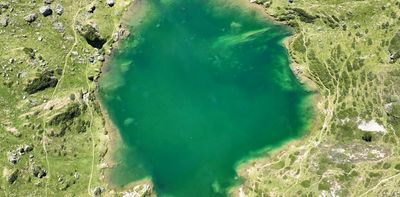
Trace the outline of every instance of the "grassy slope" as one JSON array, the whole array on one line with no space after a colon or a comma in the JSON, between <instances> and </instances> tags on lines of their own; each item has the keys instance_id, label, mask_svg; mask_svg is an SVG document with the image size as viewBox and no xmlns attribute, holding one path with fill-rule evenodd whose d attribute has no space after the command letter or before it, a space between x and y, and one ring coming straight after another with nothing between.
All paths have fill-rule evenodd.
<instances>
[{"instance_id":1,"label":"grassy slope","mask_svg":"<svg viewBox=\"0 0 400 197\"><path fill-rule=\"evenodd\" d=\"M95 95L96 83L88 80L88 76L96 76L102 64L94 54L96 50L86 43L85 39L77 33L76 28L79 24L85 24L91 21L96 24L101 36L110 40L120 23L122 16L130 1L126 0L117 0L115 6L111 8L104 1L74 0L54 0L50 6L53 10L52 16L44 17L38 11L39 7L44 5L42 1L35 1L25 0L16 2L7 1L11 6L7 9L1 9L0 18L9 17L10 24L6 27L0 27L0 66L0 154L0 196L86 196L91 195L94 188L98 186L104 187L110 191L104 179L103 170L98 166L106 161L100 156L105 154L109 137L105 134L104 123L96 99L92 99ZM63 68L62 72L54 75L59 81L56 87L46 89L30 95L23 91L28 81L46 69L55 69ZM63 126L52 125L48 122L55 115L64 112L73 103L78 103L81 112L79 116L66 123L69 129L61 136L51 135L59 132ZM25 144L32 145L33 151L17 156L20 158L16 165L9 163L7 157L10 152ZM47 171L47 175L42 178L34 177L33 172L34 166L39 166ZM19 171L17 180L12 184L8 183L5 177L15 169ZM22 18L32 12L38 13L38 19L30 25ZM54 22L61 22L66 30L61 34L52 27ZM22 48L33 48L36 53L34 59L29 58ZM64 6L64 13L60 16L54 13L55 7L59 3ZM95 13L87 13L87 7L93 3L96 7ZM88 63L88 55L93 55L96 60L96 64ZM105 49L99 51L100 55L109 52L110 45L106 44ZM51 111L48 106L54 107ZM43 40L39 41L40 36Z\"/></svg>"},{"instance_id":2,"label":"grassy slope","mask_svg":"<svg viewBox=\"0 0 400 197\"><path fill-rule=\"evenodd\" d=\"M400 160L399 139L400 131L398 115L400 71L399 61L390 62L389 48L400 49L392 39L399 30L400 7L398 1L388 0L357 1L349 0L296 0L292 5L284 1L273 1L270 7L266 9L269 14L296 27L296 31L289 41L289 51L294 61L293 67L300 72L299 76L310 79L318 85L319 95L315 100L317 113L313 128L309 135L298 141L292 143L278 152L244 166L240 173L245 179L242 189L244 193L250 196L306 196L326 195L331 196L393 196L400 195ZM357 127L360 119L368 121L375 120L387 129L386 133L360 131ZM371 143L362 139L369 136L373 137Z\"/></svg>"}]
</instances>

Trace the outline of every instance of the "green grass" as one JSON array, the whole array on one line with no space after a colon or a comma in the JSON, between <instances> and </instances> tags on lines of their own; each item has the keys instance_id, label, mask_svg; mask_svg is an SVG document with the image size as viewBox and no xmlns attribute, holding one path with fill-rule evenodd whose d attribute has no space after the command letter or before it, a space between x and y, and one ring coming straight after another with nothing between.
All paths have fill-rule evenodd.
<instances>
[{"instance_id":1,"label":"green grass","mask_svg":"<svg viewBox=\"0 0 400 197\"><path fill-rule=\"evenodd\" d=\"M11 2L9 6L14 9L1 9L1 17L9 14L10 24L6 27L0 27L0 48L3 52L0 56L0 85L0 153L1 178L0 183L0 196L88 196L96 186L105 187L109 193L112 189L103 177L103 171L97 166L104 161L104 150L108 143L102 115L94 109L99 107L96 99L85 100L80 98L81 91L87 91L94 99L96 86L95 82L88 81L87 75L96 75L102 64L98 60L95 65L88 62L87 56L95 54L96 50L89 45L83 37L75 33L77 23L84 24L92 22L96 25L103 38L110 39L121 22L122 14L127 7L129 1L119 0L114 7L110 8L102 1L90 1L86 0L78 1L55 0L51 5L53 11L58 3L64 5L64 12L60 17L54 11L52 16L46 17L41 16L38 12L38 8L43 5L42 1L30 2L32 1ZM64 68L62 73L55 72L54 76L58 79L59 83L56 87L51 86L42 88L38 91L30 91L28 95L24 90L28 81L35 78L37 74L49 69L57 71L57 68ZM7 161L7 154L25 143L34 147L33 151L20 156L20 160L14 166ZM83 110L68 121L57 124L50 124L51 117L69 118L63 113L72 103L77 103ZM6 169L19 169L18 178L13 184L9 184L3 174ZM41 179L34 176L32 170L33 166L39 166L47 170L47 176ZM32 12L38 13L38 20L30 24L24 21L23 17ZM61 22L64 26L65 31L61 33L52 28L54 22ZM87 13L85 7L92 3L96 4L96 11L92 14ZM51 133L59 133L63 128L67 128L64 135L51 135ZM15 130L19 132L21 136L16 136L9 130ZM104 52L110 49L110 43L106 43ZM77 57L73 55L72 51L79 53ZM75 100L70 99L70 95L75 95ZM14 59L13 63L9 63L10 59Z\"/></svg>"},{"instance_id":2,"label":"green grass","mask_svg":"<svg viewBox=\"0 0 400 197\"><path fill-rule=\"evenodd\" d=\"M389 54L398 51L398 35L400 11L400 2L393 0L386 1L316 0L296 0L292 5L284 1L274 1L268 5L267 12L295 27L295 34L289 41L289 52L303 72L302 76L315 83L320 95L315 103L318 116L309 134L298 142L280 152L254 163L259 169L244 175L244 192L250 196L276 194L289 196L298 195L316 196L328 191L344 196L371 196L394 195L399 192L398 186L400 182L399 145L400 125L399 114L400 70L398 61L390 62ZM87 196L92 163L94 161L94 171L89 190L97 186L103 186L110 190L105 181L101 180L102 172L97 166L102 161L100 156L104 151L105 144L104 128L101 116L96 109L98 105L94 100L86 104L78 98L82 90L94 91L95 84L87 80L87 75L96 75L101 63L91 64L87 61L87 54L94 54L95 50L79 34L75 44L74 27L75 21L84 24L92 21L96 24L102 37L109 39L119 22L127 1L117 1L116 7L108 8L103 1L95 1L96 7L94 14L88 14L84 8L93 2L85 0L80 6L79 1L55 0L51 6L61 3L65 9L63 16L40 17L29 26L22 18L32 11L37 11L42 4L38 0L36 4L26 1L10 4L15 10L11 13L9 8L1 10L1 17L8 14L10 18L10 25L0 28L0 74L0 162L2 177L4 169L19 169L20 173L14 184L8 184L3 176L0 180L0 196L45 196L47 187L47 196ZM71 128L61 137L50 137L45 134L61 127L48 125L49 118L62 112L71 101L68 97L74 93L80 103L88 108L71 124ZM28 80L33 78L45 68L57 69L58 66L64 68L64 75L54 74L62 82L55 88L49 88L31 95L23 91ZM345 147L344 151L349 154L362 153L369 148L377 150L382 147L388 151L385 158L378 160L370 157L356 162L335 163L329 156L336 147ZM357 129L357 119L375 119L389 131L385 134L372 133L372 141L368 143L362 140L363 132ZM7 162L7 153L24 144L29 144L34 147L33 151L22 156L15 166ZM34 155L33 162L49 171L47 177L40 179L33 176L29 159L30 154ZM77 132L77 125L81 121L92 122L92 127L87 126L86 132ZM62 22L66 33L60 33L53 29L53 22ZM35 50L34 61L24 52L23 48L31 48ZM53 110L43 110L45 101L55 104ZM47 164L43 147L43 136L48 138L46 145L48 160ZM388 110L384 106L389 103L394 103L392 108ZM92 149L93 141L96 146L93 161ZM18 130L19 136L12 133L14 128ZM70 51L78 52L78 56L71 55ZM64 178L64 184L58 181L59 177ZM80 175L78 180L74 176L76 171ZM11 58L15 59L13 64L8 63ZM107 47L101 53L110 52ZM43 41L39 42L38 37L43 37Z\"/></svg>"},{"instance_id":3,"label":"green grass","mask_svg":"<svg viewBox=\"0 0 400 197\"><path fill-rule=\"evenodd\" d=\"M328 192L346 196L365 196L394 195L400 191L397 186L400 181L400 176L396 170L389 165L399 159L399 130L397 114L397 107L399 103L399 92L398 61L390 61L389 55L398 51L398 34L400 12L399 1L354 1L346 0L314 1L298 0L289 5L286 1L274 1L267 7L266 12L294 27L295 33L289 40L289 51L293 59L302 70L301 79L307 78L317 85L319 95L315 104L318 115L309 134L298 142L284 148L279 152L255 164L257 166L265 166L250 174L244 173L245 183L244 182L245 193L255 197L262 192L266 195L280 194L289 196L297 193L317 195ZM374 119L387 129L387 133L365 132L357 129L358 119L369 120ZM345 153L350 155L365 154L365 158L356 162L344 161L337 163L333 151L339 142ZM292 153L300 152L294 161L289 163L291 168L271 169L271 167L289 158L293 160ZM367 147L377 150L386 146L388 153L383 159L376 160ZM379 172L374 172L373 168L381 160L388 164L378 167ZM393 103L391 110L385 109L387 103ZM373 138L371 142L365 142L369 135ZM253 184L262 185L254 189ZM301 11L293 15L293 10Z\"/></svg>"}]
</instances>

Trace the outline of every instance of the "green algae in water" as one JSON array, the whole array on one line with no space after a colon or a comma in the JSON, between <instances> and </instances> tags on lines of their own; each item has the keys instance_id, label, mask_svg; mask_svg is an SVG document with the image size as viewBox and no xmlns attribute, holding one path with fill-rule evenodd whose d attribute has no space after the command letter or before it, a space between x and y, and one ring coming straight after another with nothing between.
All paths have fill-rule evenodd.
<instances>
[{"instance_id":1,"label":"green algae in water","mask_svg":"<svg viewBox=\"0 0 400 197\"><path fill-rule=\"evenodd\" d=\"M100 86L102 101L112 120L120 131L124 143L116 157L123 162L112 172L112 181L119 186L150 176L159 196L193 197L198 196L226 196L228 188L238 182L234 167L238 162L267 147L277 146L283 142L301 135L309 115L303 104L308 95L290 71L287 54L281 42L290 33L287 29L269 22L252 11L243 11L233 5L231 1L192 0L165 1L149 0L142 6L146 8L145 17L132 23L133 36L124 42L120 50L115 53L109 65L110 70L104 74Z\"/></svg>"}]
</instances>

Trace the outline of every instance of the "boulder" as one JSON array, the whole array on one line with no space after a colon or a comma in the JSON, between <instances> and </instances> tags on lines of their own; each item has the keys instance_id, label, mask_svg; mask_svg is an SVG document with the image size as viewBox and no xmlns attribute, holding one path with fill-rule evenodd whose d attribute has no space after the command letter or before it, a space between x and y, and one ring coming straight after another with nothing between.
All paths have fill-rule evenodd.
<instances>
[{"instance_id":1,"label":"boulder","mask_svg":"<svg viewBox=\"0 0 400 197\"><path fill-rule=\"evenodd\" d=\"M92 13L94 12L96 8L94 4L93 4L88 7L87 8L87 12Z\"/></svg>"},{"instance_id":2,"label":"boulder","mask_svg":"<svg viewBox=\"0 0 400 197\"><path fill-rule=\"evenodd\" d=\"M7 17L2 17L4 18L0 18L0 26L4 27L8 26L9 22L9 18Z\"/></svg>"},{"instance_id":3,"label":"boulder","mask_svg":"<svg viewBox=\"0 0 400 197\"><path fill-rule=\"evenodd\" d=\"M57 4L55 10L55 11L58 15L62 15L64 11L64 7L60 4Z\"/></svg>"},{"instance_id":4,"label":"boulder","mask_svg":"<svg viewBox=\"0 0 400 197\"><path fill-rule=\"evenodd\" d=\"M93 56L89 56L88 59L89 62L91 63L95 63L95 60Z\"/></svg>"},{"instance_id":5,"label":"boulder","mask_svg":"<svg viewBox=\"0 0 400 197\"><path fill-rule=\"evenodd\" d=\"M50 6L43 6L39 8L39 12L44 16L46 17L51 15L52 13L52 8L51 10Z\"/></svg>"},{"instance_id":6,"label":"boulder","mask_svg":"<svg viewBox=\"0 0 400 197\"><path fill-rule=\"evenodd\" d=\"M6 180L9 184L13 184L17 179L18 177L19 171L20 170L16 169L14 170L10 173L7 175L6 176Z\"/></svg>"},{"instance_id":7,"label":"boulder","mask_svg":"<svg viewBox=\"0 0 400 197\"><path fill-rule=\"evenodd\" d=\"M102 62L104 62L105 61L105 57L103 55L99 55L97 59Z\"/></svg>"},{"instance_id":8,"label":"boulder","mask_svg":"<svg viewBox=\"0 0 400 197\"><path fill-rule=\"evenodd\" d=\"M10 163L14 165L19 161L19 158L17 154L12 152L9 152L7 158L9 162Z\"/></svg>"},{"instance_id":9,"label":"boulder","mask_svg":"<svg viewBox=\"0 0 400 197\"><path fill-rule=\"evenodd\" d=\"M35 13L30 13L32 14L28 14L28 15L24 17L24 20L29 23L30 23L34 22L37 18L37 14Z\"/></svg>"},{"instance_id":10,"label":"boulder","mask_svg":"<svg viewBox=\"0 0 400 197\"><path fill-rule=\"evenodd\" d=\"M27 144L23 146L24 152L29 152L33 150L33 147L31 145L27 145Z\"/></svg>"},{"instance_id":11,"label":"boulder","mask_svg":"<svg viewBox=\"0 0 400 197\"><path fill-rule=\"evenodd\" d=\"M115 5L115 1L113 0L107 0L106 2L108 6L113 7Z\"/></svg>"},{"instance_id":12,"label":"boulder","mask_svg":"<svg viewBox=\"0 0 400 197\"><path fill-rule=\"evenodd\" d=\"M51 4L52 2L52 0L44 0L44 3L47 4Z\"/></svg>"}]
</instances>

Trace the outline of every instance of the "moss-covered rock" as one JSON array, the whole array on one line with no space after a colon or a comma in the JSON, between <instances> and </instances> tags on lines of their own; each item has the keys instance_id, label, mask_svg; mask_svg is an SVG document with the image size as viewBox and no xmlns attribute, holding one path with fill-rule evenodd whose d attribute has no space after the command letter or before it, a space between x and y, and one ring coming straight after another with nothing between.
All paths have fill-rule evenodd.
<instances>
[{"instance_id":1,"label":"moss-covered rock","mask_svg":"<svg viewBox=\"0 0 400 197\"><path fill-rule=\"evenodd\" d=\"M52 125L59 125L62 123L66 123L72 120L80 115L81 113L80 105L77 103L71 103L64 112L57 114L50 120L49 124Z\"/></svg>"},{"instance_id":2,"label":"moss-covered rock","mask_svg":"<svg viewBox=\"0 0 400 197\"><path fill-rule=\"evenodd\" d=\"M47 70L37 75L37 77L32 80L29 80L24 90L26 92L29 94L33 94L46 89L47 88L54 87L57 85L58 81L58 80L54 75L54 71L52 70Z\"/></svg>"}]
</instances>

